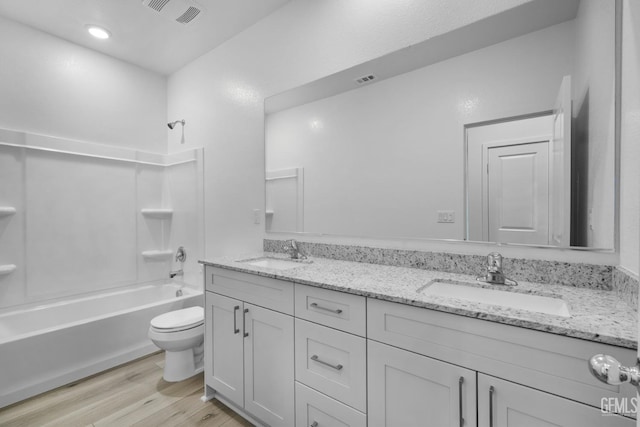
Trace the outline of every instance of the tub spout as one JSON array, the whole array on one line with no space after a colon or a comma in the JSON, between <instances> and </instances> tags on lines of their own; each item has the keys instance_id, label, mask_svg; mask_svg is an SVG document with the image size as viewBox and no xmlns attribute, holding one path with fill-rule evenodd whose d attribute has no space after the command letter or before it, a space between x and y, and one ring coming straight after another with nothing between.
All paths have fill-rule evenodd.
<instances>
[{"instance_id":1,"label":"tub spout","mask_svg":"<svg viewBox=\"0 0 640 427\"><path fill-rule=\"evenodd\" d=\"M169 274L170 278L174 278L176 276L184 276L184 273L182 269L181 269L174 271L170 271L170 273Z\"/></svg>"}]
</instances>

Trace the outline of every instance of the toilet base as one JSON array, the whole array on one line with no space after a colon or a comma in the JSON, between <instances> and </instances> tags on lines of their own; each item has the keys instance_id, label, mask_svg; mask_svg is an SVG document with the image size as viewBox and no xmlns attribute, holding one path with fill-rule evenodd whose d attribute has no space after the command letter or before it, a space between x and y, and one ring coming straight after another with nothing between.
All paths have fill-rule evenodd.
<instances>
[{"instance_id":1,"label":"toilet base","mask_svg":"<svg viewBox=\"0 0 640 427\"><path fill-rule=\"evenodd\" d=\"M204 368L203 358L198 356L197 352L198 348L194 349L189 349L181 351L165 351L165 364L163 376L164 380L168 382L177 382L182 381L202 372L203 372Z\"/></svg>"}]
</instances>

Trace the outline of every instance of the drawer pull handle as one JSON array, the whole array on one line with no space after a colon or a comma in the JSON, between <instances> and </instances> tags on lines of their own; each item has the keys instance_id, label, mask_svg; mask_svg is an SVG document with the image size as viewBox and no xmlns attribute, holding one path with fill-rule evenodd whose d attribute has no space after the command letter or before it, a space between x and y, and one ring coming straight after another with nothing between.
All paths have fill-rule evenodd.
<instances>
[{"instance_id":1,"label":"drawer pull handle","mask_svg":"<svg viewBox=\"0 0 640 427\"><path fill-rule=\"evenodd\" d=\"M493 427L493 397L495 390L493 386L490 386L489 391L489 427Z\"/></svg>"},{"instance_id":2,"label":"drawer pull handle","mask_svg":"<svg viewBox=\"0 0 640 427\"><path fill-rule=\"evenodd\" d=\"M311 423L310 426L311 427L318 427L319 425L317 421L315 421Z\"/></svg>"},{"instance_id":3,"label":"drawer pull handle","mask_svg":"<svg viewBox=\"0 0 640 427\"><path fill-rule=\"evenodd\" d=\"M334 365L330 363L324 361L320 359L319 358L317 355L313 355L310 359L318 363L322 364L331 368L339 371L340 370L343 368L343 365L339 364L338 365Z\"/></svg>"},{"instance_id":4,"label":"drawer pull handle","mask_svg":"<svg viewBox=\"0 0 640 427\"><path fill-rule=\"evenodd\" d=\"M463 409L463 389L464 377L461 376L459 379L459 426L462 427L464 426Z\"/></svg>"},{"instance_id":5,"label":"drawer pull handle","mask_svg":"<svg viewBox=\"0 0 640 427\"><path fill-rule=\"evenodd\" d=\"M236 314L237 312L240 308L240 306L234 306L234 310L233 317L234 317L233 322L234 334L238 334L240 331L238 327L237 329L237 316Z\"/></svg>"},{"instance_id":6,"label":"drawer pull handle","mask_svg":"<svg viewBox=\"0 0 640 427\"><path fill-rule=\"evenodd\" d=\"M243 312L243 336L248 338L249 334L246 330L246 315L249 311L249 309L245 308Z\"/></svg>"},{"instance_id":7,"label":"drawer pull handle","mask_svg":"<svg viewBox=\"0 0 640 427\"><path fill-rule=\"evenodd\" d=\"M341 309L334 309L328 308L321 306L314 302L309 305L312 307L321 310L332 312L338 314L340 314L344 311Z\"/></svg>"}]
</instances>

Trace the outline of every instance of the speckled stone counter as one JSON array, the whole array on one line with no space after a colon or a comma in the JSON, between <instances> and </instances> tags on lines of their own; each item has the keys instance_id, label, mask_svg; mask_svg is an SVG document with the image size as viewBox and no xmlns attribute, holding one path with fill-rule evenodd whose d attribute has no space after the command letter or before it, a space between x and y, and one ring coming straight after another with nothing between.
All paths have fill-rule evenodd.
<instances>
[{"instance_id":1,"label":"speckled stone counter","mask_svg":"<svg viewBox=\"0 0 640 427\"><path fill-rule=\"evenodd\" d=\"M348 293L395 302L536 330L633 349L637 348L637 314L629 304L619 298L615 291L520 281L517 287L489 285L477 282L473 276L412 268L354 262L315 257L309 262L300 262L298 267L282 270L253 266L242 261L268 256L287 260L287 255L276 253L261 253L252 255L219 258L200 262L204 264ZM462 282L464 286L480 286L505 291L532 294L563 299L569 308L570 318L448 297L427 295L423 288L435 279L445 281Z\"/></svg>"}]
</instances>

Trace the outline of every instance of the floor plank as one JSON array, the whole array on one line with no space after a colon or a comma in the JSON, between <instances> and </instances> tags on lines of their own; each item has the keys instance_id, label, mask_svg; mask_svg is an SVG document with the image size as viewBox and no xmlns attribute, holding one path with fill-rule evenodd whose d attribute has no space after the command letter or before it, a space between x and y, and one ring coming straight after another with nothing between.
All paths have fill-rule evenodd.
<instances>
[{"instance_id":1,"label":"floor plank","mask_svg":"<svg viewBox=\"0 0 640 427\"><path fill-rule=\"evenodd\" d=\"M252 425L216 400L204 403L200 399L203 393L203 374L178 383L167 383L162 377L164 353L157 353L152 355L51 391L0 410L0 425L9 427L90 426L94 427L106 426L168 426L244 427Z\"/></svg>"}]
</instances>

